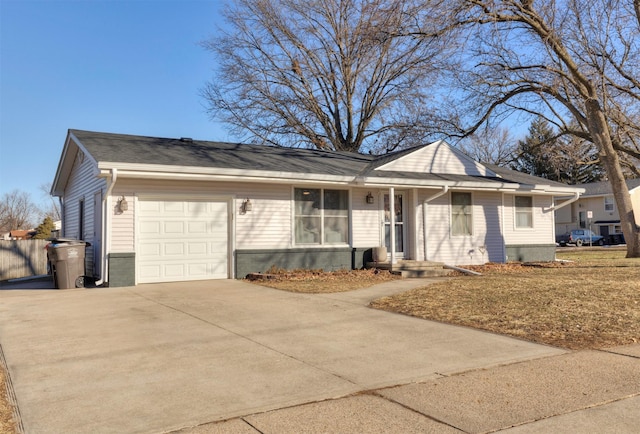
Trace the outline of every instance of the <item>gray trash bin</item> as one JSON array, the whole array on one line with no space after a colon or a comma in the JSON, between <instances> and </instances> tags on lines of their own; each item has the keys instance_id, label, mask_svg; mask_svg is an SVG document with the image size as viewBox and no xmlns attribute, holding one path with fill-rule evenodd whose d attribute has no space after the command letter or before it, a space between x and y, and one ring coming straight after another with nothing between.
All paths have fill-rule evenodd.
<instances>
[{"instance_id":1,"label":"gray trash bin","mask_svg":"<svg viewBox=\"0 0 640 434\"><path fill-rule=\"evenodd\" d=\"M48 246L48 256L53 276L56 289L67 289L85 287L85 250L88 243L80 240L56 239Z\"/></svg>"}]
</instances>

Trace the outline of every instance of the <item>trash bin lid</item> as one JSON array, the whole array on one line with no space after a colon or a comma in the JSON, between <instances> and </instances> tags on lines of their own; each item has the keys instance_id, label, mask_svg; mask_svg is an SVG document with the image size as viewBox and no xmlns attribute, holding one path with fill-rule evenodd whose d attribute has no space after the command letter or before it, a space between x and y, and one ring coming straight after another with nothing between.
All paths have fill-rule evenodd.
<instances>
[{"instance_id":1,"label":"trash bin lid","mask_svg":"<svg viewBox=\"0 0 640 434\"><path fill-rule=\"evenodd\" d=\"M90 243L83 240L67 238L50 238L49 241L51 241L51 247L56 247L59 245L72 245L70 244L78 245L82 244L83 245L90 246L91 244Z\"/></svg>"}]
</instances>

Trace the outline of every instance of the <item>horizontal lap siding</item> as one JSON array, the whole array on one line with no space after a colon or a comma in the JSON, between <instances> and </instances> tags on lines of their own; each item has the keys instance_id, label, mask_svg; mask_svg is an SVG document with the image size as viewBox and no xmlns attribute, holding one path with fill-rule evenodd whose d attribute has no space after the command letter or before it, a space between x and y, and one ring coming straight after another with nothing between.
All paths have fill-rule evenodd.
<instances>
[{"instance_id":1,"label":"horizontal lap siding","mask_svg":"<svg viewBox=\"0 0 640 434\"><path fill-rule=\"evenodd\" d=\"M79 204L81 199L84 200L84 218L83 239L93 245L97 243L96 237L100 237L101 234L94 234L94 214L101 212L100 203L98 209L94 209L94 194L104 188L106 184L105 180L96 176L96 169L94 163L88 158L78 158L77 156L64 192L63 228L62 233L64 237L77 239L80 235L79 220ZM88 247L85 252L85 261L87 273L93 275L93 247Z\"/></svg>"},{"instance_id":2,"label":"horizontal lap siding","mask_svg":"<svg viewBox=\"0 0 640 434\"><path fill-rule=\"evenodd\" d=\"M427 206L427 237L428 259L453 265L478 264L489 262L502 262L504 257L504 242L501 232L501 195L496 193L472 192L473 204L473 236L451 236L451 220L450 193L431 201ZM430 191L420 191L419 196L420 204L427 197L434 193ZM423 244L417 247L422 257L424 250L424 239L419 236L418 240Z\"/></svg>"},{"instance_id":3,"label":"horizontal lap siding","mask_svg":"<svg viewBox=\"0 0 640 434\"><path fill-rule=\"evenodd\" d=\"M186 200L193 197L202 200L218 200L233 197L235 225L236 249L291 248L291 187L286 185L253 184L222 182L196 182L180 181L176 182L141 180L121 180L114 190L113 199L114 205L120 195L128 197L151 195L158 198L184 196ZM135 244L134 235L135 211L118 215L114 213L112 227L112 242L111 251L116 252L126 252L133 251ZM251 201L252 211L242 213L242 204L247 198ZM131 202L128 198L130 211L132 210Z\"/></svg>"},{"instance_id":4,"label":"horizontal lap siding","mask_svg":"<svg viewBox=\"0 0 640 434\"><path fill-rule=\"evenodd\" d=\"M380 191L368 189L354 189L352 193L352 223L353 247L358 248L367 248L376 247L382 245L381 236L381 232ZM366 197L369 191L374 198L374 204L366 204Z\"/></svg>"},{"instance_id":5,"label":"horizontal lap siding","mask_svg":"<svg viewBox=\"0 0 640 434\"><path fill-rule=\"evenodd\" d=\"M112 194L111 199L111 204L109 209L111 214L111 245L110 252L115 253L126 253L135 251L135 236L134 223L136 211L136 204L135 197L130 193L126 192L122 192L115 188L119 195ZM118 210L118 198L123 197L127 200L128 206L128 210L121 213Z\"/></svg>"},{"instance_id":6,"label":"horizontal lap siding","mask_svg":"<svg viewBox=\"0 0 640 434\"><path fill-rule=\"evenodd\" d=\"M550 210L553 203L552 196L533 196L533 228L515 228L515 210L514 199L515 195L509 194L505 194L504 201L504 214L505 222L504 227L506 245L538 245L555 243L554 236L554 212ZM521 196L527 196L525 193Z\"/></svg>"}]
</instances>

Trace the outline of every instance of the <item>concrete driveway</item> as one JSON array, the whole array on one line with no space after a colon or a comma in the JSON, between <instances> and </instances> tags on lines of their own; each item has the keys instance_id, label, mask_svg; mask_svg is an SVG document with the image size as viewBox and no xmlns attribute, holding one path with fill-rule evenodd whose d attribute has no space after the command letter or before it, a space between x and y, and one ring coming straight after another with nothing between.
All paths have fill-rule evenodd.
<instances>
[{"instance_id":1,"label":"concrete driveway","mask_svg":"<svg viewBox=\"0 0 640 434\"><path fill-rule=\"evenodd\" d=\"M63 290L0 290L0 343L10 373L24 429L28 433L164 432L204 423L353 394L360 391L427 380L456 372L560 354L561 350L496 335L369 309L365 304L374 297L424 284L419 280L404 280L350 293L319 295L294 294L230 280L159 284L122 288Z\"/></svg>"}]
</instances>

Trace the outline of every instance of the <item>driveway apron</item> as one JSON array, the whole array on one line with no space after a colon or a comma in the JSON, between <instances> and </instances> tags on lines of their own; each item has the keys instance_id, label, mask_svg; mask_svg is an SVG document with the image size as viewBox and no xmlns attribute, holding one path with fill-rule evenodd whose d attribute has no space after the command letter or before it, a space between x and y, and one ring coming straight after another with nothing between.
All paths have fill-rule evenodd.
<instances>
[{"instance_id":1,"label":"driveway apron","mask_svg":"<svg viewBox=\"0 0 640 434\"><path fill-rule=\"evenodd\" d=\"M366 308L367 296L294 294L231 280L144 285L135 287L54 291L0 291L0 343L10 375L24 428L27 433L160 432L311 402L350 395L364 390L428 380L448 374L564 353L562 350L461 327L452 326Z\"/></svg>"}]
</instances>

